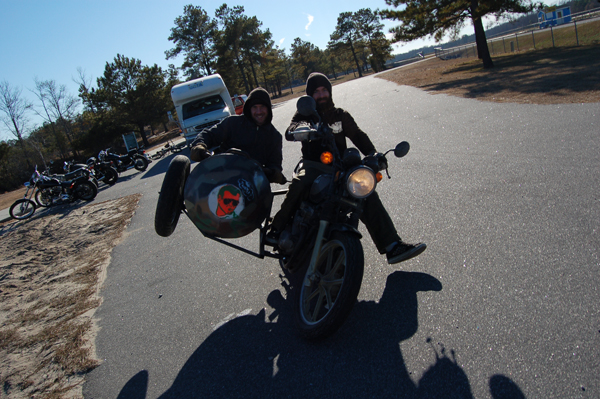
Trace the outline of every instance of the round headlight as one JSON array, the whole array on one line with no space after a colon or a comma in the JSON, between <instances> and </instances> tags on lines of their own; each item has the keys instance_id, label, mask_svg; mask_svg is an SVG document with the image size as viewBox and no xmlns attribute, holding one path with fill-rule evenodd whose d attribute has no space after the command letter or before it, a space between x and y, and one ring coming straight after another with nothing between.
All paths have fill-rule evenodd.
<instances>
[{"instance_id":1,"label":"round headlight","mask_svg":"<svg viewBox=\"0 0 600 399\"><path fill-rule=\"evenodd\" d=\"M360 167L355 170L348 176L346 184L348 191L353 197L358 198L364 198L368 196L375 190L376 184L376 180L375 173L371 169L364 167Z\"/></svg>"}]
</instances>

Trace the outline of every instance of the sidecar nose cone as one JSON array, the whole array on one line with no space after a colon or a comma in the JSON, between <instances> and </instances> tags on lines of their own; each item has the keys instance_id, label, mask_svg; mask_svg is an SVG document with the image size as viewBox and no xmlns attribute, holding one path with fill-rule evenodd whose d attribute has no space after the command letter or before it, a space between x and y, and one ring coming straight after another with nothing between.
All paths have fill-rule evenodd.
<instances>
[{"instance_id":1,"label":"sidecar nose cone","mask_svg":"<svg viewBox=\"0 0 600 399\"><path fill-rule=\"evenodd\" d=\"M257 162L241 155L233 154L218 154L198 163L187 179L184 190L184 203L189 217L199 230L208 235L225 238L238 238L246 235L259 228L263 221L269 216L273 197L268 179Z\"/></svg>"}]
</instances>

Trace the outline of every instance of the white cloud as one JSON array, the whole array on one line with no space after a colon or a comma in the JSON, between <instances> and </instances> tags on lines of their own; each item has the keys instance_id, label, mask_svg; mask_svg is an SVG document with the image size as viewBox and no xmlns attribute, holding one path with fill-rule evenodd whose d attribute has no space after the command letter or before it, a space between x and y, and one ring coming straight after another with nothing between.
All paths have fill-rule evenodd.
<instances>
[{"instance_id":1,"label":"white cloud","mask_svg":"<svg viewBox=\"0 0 600 399\"><path fill-rule=\"evenodd\" d=\"M285 40L285 36L283 39L282 37L279 41L279 45L281 46Z\"/></svg>"},{"instance_id":2,"label":"white cloud","mask_svg":"<svg viewBox=\"0 0 600 399\"><path fill-rule=\"evenodd\" d=\"M308 19L308 23L305 27L306 30L308 30L310 25L311 25L314 19L314 16L313 16L309 14L307 14Z\"/></svg>"}]
</instances>

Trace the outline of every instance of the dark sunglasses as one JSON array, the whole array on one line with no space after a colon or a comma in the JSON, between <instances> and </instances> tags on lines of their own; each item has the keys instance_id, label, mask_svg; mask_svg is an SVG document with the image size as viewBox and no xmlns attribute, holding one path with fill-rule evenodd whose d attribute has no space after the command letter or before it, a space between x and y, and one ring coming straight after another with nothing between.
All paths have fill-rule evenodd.
<instances>
[{"instance_id":1,"label":"dark sunglasses","mask_svg":"<svg viewBox=\"0 0 600 399\"><path fill-rule=\"evenodd\" d=\"M223 199L223 201L225 205L233 204L231 205L237 206L239 203L239 201L235 199L227 198Z\"/></svg>"}]
</instances>

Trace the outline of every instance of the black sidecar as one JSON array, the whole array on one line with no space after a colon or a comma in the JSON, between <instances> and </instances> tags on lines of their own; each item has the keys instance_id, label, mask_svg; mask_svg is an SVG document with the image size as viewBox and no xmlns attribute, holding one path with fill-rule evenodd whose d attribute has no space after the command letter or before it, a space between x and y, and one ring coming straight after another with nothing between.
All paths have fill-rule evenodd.
<instances>
[{"instance_id":1,"label":"black sidecar","mask_svg":"<svg viewBox=\"0 0 600 399\"><path fill-rule=\"evenodd\" d=\"M181 154L173 158L165 175L160 193L155 216L155 229L158 235L166 237L172 234L177 224L180 215L183 211L201 232L209 238L237 238L245 236L260 227L270 213L273 200L273 195L268 179L257 162L243 155L235 153L223 153L211 157L197 164L190 174L190 160Z\"/></svg>"}]
</instances>

